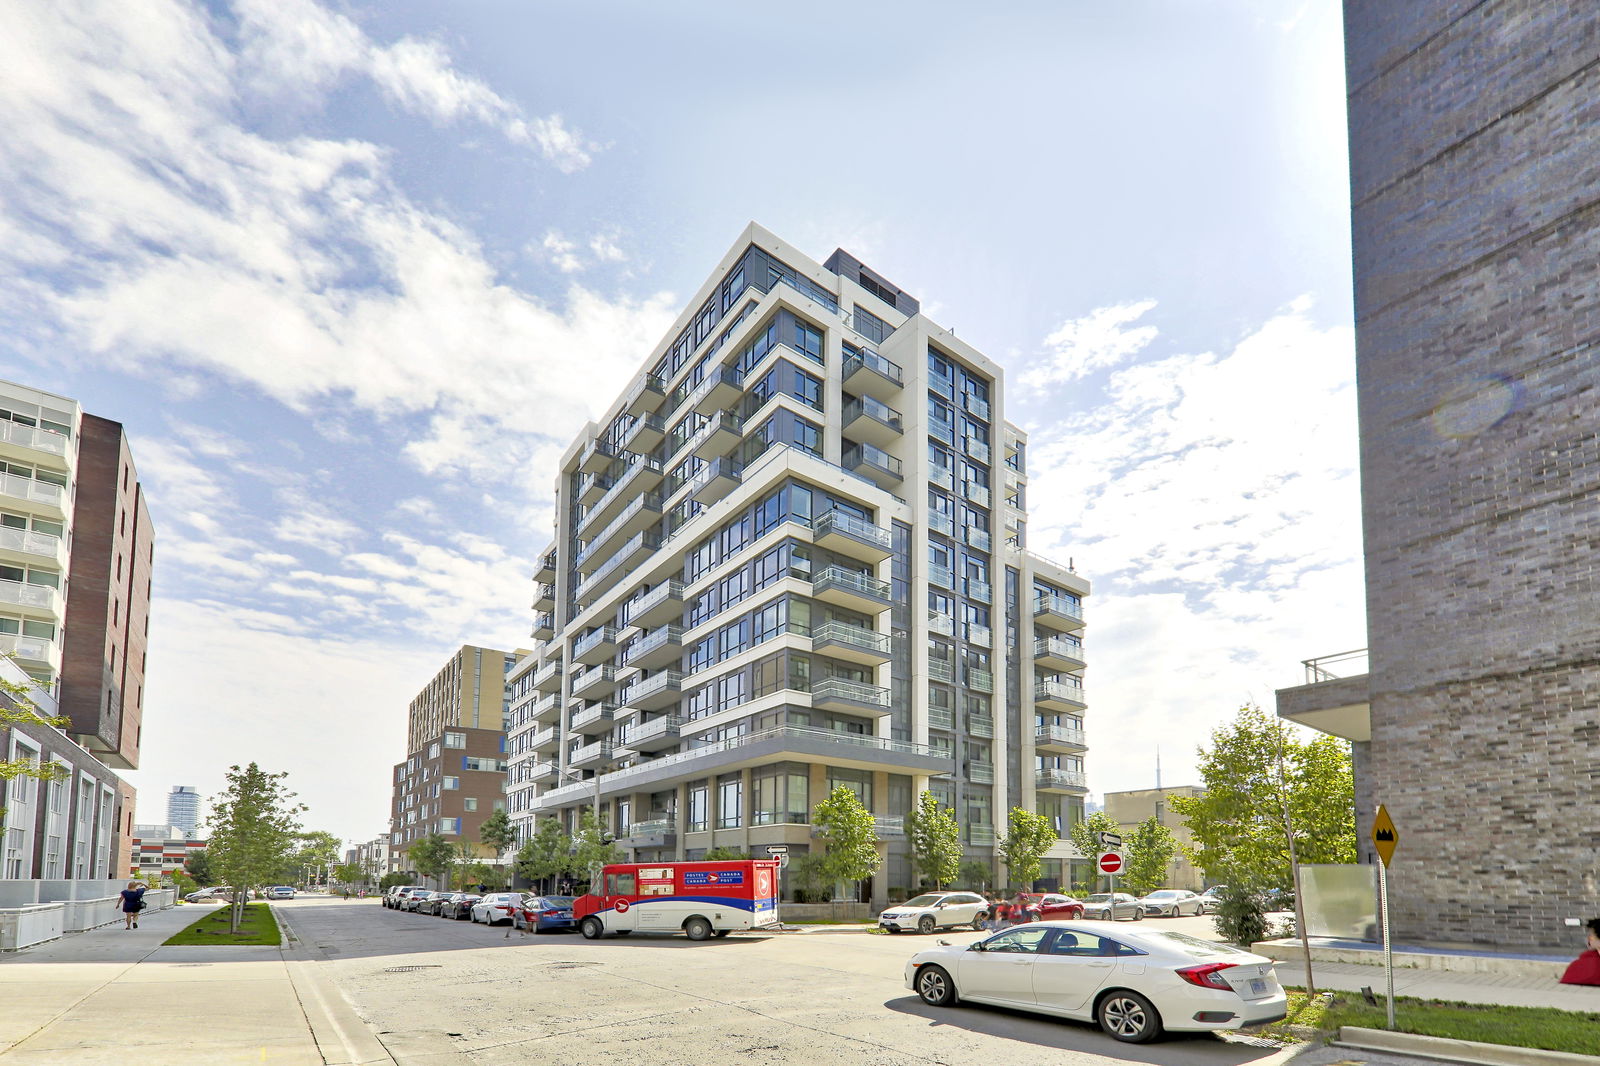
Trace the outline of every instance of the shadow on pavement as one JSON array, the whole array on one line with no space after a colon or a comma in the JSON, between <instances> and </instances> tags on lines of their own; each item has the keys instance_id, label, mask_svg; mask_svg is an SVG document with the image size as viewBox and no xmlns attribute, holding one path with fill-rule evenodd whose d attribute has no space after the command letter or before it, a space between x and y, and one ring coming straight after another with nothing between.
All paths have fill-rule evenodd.
<instances>
[{"instance_id":1,"label":"shadow on pavement","mask_svg":"<svg viewBox=\"0 0 1600 1066\"><path fill-rule=\"evenodd\" d=\"M1102 1032L1096 1023L1055 1018L1018 1010L963 1002L954 1007L938 1008L927 1005L919 997L909 994L886 1002L883 1006L900 1014L926 1019L930 1026L945 1026L988 1036L1025 1042L1034 1046L1101 1055L1123 1061L1161 1066L1186 1066L1197 1063L1236 1066L1269 1058L1283 1051L1282 1047L1257 1047L1231 1042L1211 1033L1169 1033L1154 1043L1142 1045L1119 1042Z\"/></svg>"}]
</instances>

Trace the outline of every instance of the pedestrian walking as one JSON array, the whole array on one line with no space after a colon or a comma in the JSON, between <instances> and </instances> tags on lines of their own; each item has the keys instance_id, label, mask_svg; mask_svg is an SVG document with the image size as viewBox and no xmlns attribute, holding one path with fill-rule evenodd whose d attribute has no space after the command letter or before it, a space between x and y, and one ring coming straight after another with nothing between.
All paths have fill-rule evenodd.
<instances>
[{"instance_id":1,"label":"pedestrian walking","mask_svg":"<svg viewBox=\"0 0 1600 1066\"><path fill-rule=\"evenodd\" d=\"M1600 917L1586 922L1586 933L1585 937L1588 949L1582 953L1568 966L1560 979L1561 983L1580 985L1600 985Z\"/></svg>"},{"instance_id":2,"label":"pedestrian walking","mask_svg":"<svg viewBox=\"0 0 1600 1066\"><path fill-rule=\"evenodd\" d=\"M127 888L120 892L121 906L125 921L125 929L136 929L138 925L137 919L139 913L145 906L143 898L147 887L140 881L130 881Z\"/></svg>"},{"instance_id":3,"label":"pedestrian walking","mask_svg":"<svg viewBox=\"0 0 1600 1066\"><path fill-rule=\"evenodd\" d=\"M993 911L995 918L994 927L997 931L1007 929L1011 924L1011 905L1002 897L994 906Z\"/></svg>"}]
</instances>

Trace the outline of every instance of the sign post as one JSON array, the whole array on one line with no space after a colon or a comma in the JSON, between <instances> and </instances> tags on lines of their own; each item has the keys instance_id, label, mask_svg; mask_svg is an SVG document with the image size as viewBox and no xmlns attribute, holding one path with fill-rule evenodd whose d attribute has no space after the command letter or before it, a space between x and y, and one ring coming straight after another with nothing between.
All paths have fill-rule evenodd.
<instances>
[{"instance_id":1,"label":"sign post","mask_svg":"<svg viewBox=\"0 0 1600 1066\"><path fill-rule=\"evenodd\" d=\"M1399 834L1384 806L1380 803L1373 824L1372 839L1379 858L1379 901L1387 995L1386 1028L1393 1031L1396 1027L1394 1000L1394 984L1387 887L1386 871L1398 844Z\"/></svg>"},{"instance_id":2,"label":"sign post","mask_svg":"<svg viewBox=\"0 0 1600 1066\"><path fill-rule=\"evenodd\" d=\"M1124 868L1124 860L1122 855L1114 851L1107 851L1100 854L1097 859L1097 869L1110 878L1110 891L1112 897L1108 905L1108 916L1110 920L1115 920L1115 900L1117 876Z\"/></svg>"}]
</instances>

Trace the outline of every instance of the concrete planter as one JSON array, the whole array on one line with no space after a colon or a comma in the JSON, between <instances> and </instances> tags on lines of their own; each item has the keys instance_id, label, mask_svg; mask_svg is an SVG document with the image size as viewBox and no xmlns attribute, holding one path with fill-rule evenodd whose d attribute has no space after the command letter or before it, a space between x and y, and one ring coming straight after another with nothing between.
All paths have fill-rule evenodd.
<instances>
[{"instance_id":1,"label":"concrete planter","mask_svg":"<svg viewBox=\"0 0 1600 1066\"><path fill-rule=\"evenodd\" d=\"M48 903L0 910L0 951L14 951L61 937L63 933L64 904Z\"/></svg>"},{"instance_id":2,"label":"concrete planter","mask_svg":"<svg viewBox=\"0 0 1600 1066\"><path fill-rule=\"evenodd\" d=\"M871 904L863 902L832 902L828 903L780 903L778 911L781 920L792 922L839 922L870 921L874 916Z\"/></svg>"}]
</instances>

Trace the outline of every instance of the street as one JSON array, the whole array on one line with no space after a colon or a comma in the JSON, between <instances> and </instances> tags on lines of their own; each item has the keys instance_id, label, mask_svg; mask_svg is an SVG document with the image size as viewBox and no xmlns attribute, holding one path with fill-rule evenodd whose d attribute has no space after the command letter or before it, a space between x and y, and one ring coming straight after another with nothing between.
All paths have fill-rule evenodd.
<instances>
[{"instance_id":1,"label":"street","mask_svg":"<svg viewBox=\"0 0 1600 1066\"><path fill-rule=\"evenodd\" d=\"M1034 1063L1266 1064L1288 1061L1289 1051L1210 1035L1176 1035L1149 1046L1120 1045L1090 1024L1059 1021L988 1007L930 1008L901 985L904 960L934 937L877 935L856 929L738 936L695 944L680 936L635 936L591 942L572 934L532 935L384 909L373 899L353 903L306 896L276 909L320 963L322 978L342 992L400 1062L433 1054L483 1066L534 1061L875 1064L927 1063L1023 1066ZM1382 1060L1329 1050L1296 1059L1297 1063ZM979 935L967 931L940 935L959 944Z\"/></svg>"}]
</instances>

